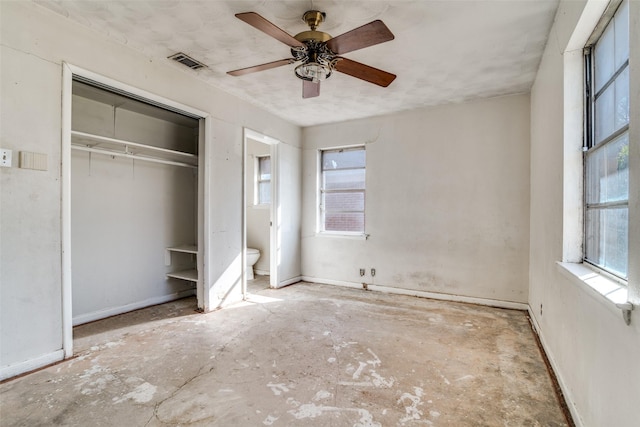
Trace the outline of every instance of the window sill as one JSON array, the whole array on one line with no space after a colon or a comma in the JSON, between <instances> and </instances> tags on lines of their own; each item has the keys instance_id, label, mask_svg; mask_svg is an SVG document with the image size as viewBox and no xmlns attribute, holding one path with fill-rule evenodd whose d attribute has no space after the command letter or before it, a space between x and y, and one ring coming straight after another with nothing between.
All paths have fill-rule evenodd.
<instances>
[{"instance_id":1,"label":"window sill","mask_svg":"<svg viewBox=\"0 0 640 427\"><path fill-rule=\"evenodd\" d=\"M369 234L348 234L337 232L317 232L316 237L342 238L348 239L361 240L367 240L369 236Z\"/></svg>"},{"instance_id":2,"label":"window sill","mask_svg":"<svg viewBox=\"0 0 640 427\"><path fill-rule=\"evenodd\" d=\"M585 288L588 292L614 310L619 313L619 309L615 304L622 304L627 302L628 292L627 287L618 282L599 273L583 263L579 263L557 262L558 268L562 274L580 287Z\"/></svg>"},{"instance_id":3,"label":"window sill","mask_svg":"<svg viewBox=\"0 0 640 427\"><path fill-rule=\"evenodd\" d=\"M269 209L271 205L269 204L255 204L250 206L252 207L250 208L255 209Z\"/></svg>"}]
</instances>

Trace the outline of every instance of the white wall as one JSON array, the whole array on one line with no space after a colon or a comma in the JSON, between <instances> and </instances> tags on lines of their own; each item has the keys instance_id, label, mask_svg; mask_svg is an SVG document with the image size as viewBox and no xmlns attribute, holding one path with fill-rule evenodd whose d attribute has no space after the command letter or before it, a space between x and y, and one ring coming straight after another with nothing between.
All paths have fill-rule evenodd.
<instances>
[{"instance_id":1,"label":"white wall","mask_svg":"<svg viewBox=\"0 0 640 427\"><path fill-rule=\"evenodd\" d=\"M529 236L529 95L519 95L461 104L436 107L392 115L304 129L303 174L302 275L318 281L336 281L351 284L367 283L397 288L477 298L523 303L527 301L527 287ZM370 236L367 240L320 236L315 233L316 211L317 149L366 143L366 231ZM358 268L367 268L367 275L361 279ZM371 278L369 268L376 268L376 276Z\"/></svg>"},{"instance_id":2,"label":"white wall","mask_svg":"<svg viewBox=\"0 0 640 427\"><path fill-rule=\"evenodd\" d=\"M0 146L17 152L23 150L48 154L49 171L43 172L14 168L2 168L1 206L0 313L1 326L0 377L10 376L59 357L62 344L61 307L61 131L62 65L64 61L138 88L209 113L212 118L204 155L212 165L206 172L206 183L212 196L206 210L210 223L205 231L212 250L207 254L209 310L239 298L242 265L239 260L242 248L242 130L245 126L276 138L293 146L301 146L301 133L298 127L203 83L189 70L182 70L179 65L149 60L139 53L52 13L31 2L4 2L0 3L2 100L1 109Z\"/></svg>"},{"instance_id":3,"label":"white wall","mask_svg":"<svg viewBox=\"0 0 640 427\"><path fill-rule=\"evenodd\" d=\"M586 1L565 1L560 4L531 95L531 186L530 281L529 304L547 352L564 387L565 396L578 426L635 426L639 424L638 407L640 400L640 317L634 312L631 326L625 325L620 311L604 298L562 275L555 262L563 260L563 198L564 122L565 62L573 52L564 53L568 42L582 14ZM640 257L630 257L630 284L634 283L632 275L640 269ZM637 35L640 3L630 2L635 11L635 30ZM631 138L630 152L640 153L640 140ZM637 78L634 94L631 98L637 107L639 97ZM630 60L640 59L636 37L636 48ZM570 84L581 77L567 77ZM571 151L570 146L566 153L568 161ZM579 151L580 144L572 148Z\"/></svg>"},{"instance_id":4,"label":"white wall","mask_svg":"<svg viewBox=\"0 0 640 427\"><path fill-rule=\"evenodd\" d=\"M254 266L254 270L258 270L268 273L270 269L270 205L254 205L255 186L256 156L261 156L270 155L271 146L265 143L259 142L251 139L247 139L246 163L245 168L246 192L246 217L247 247L254 248L260 250L261 255L258 261Z\"/></svg>"},{"instance_id":5,"label":"white wall","mask_svg":"<svg viewBox=\"0 0 640 427\"><path fill-rule=\"evenodd\" d=\"M154 304L188 295L195 291L195 283L166 277L166 272L192 268L195 264L193 255L173 253L171 266L165 266L165 247L195 244L197 228L197 173L196 169L153 163L73 150L72 155L71 217L72 291L74 325L94 320L136 307ZM122 109L114 109L109 105L74 95L72 129L172 149L194 150L197 143L197 120L192 120L195 129Z\"/></svg>"}]
</instances>

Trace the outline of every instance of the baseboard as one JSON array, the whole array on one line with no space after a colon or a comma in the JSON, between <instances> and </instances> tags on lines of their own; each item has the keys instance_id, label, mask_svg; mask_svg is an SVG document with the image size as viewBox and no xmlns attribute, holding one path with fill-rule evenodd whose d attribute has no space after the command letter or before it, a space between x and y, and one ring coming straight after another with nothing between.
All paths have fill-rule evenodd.
<instances>
[{"instance_id":1,"label":"baseboard","mask_svg":"<svg viewBox=\"0 0 640 427\"><path fill-rule=\"evenodd\" d=\"M270 271L268 270L262 270L254 268L254 274L257 275L265 276L266 275L270 275Z\"/></svg>"},{"instance_id":2,"label":"baseboard","mask_svg":"<svg viewBox=\"0 0 640 427\"><path fill-rule=\"evenodd\" d=\"M301 276L296 276L296 277L289 279L285 280L281 282L277 285L277 288L281 288L287 286L297 283L303 280Z\"/></svg>"},{"instance_id":3,"label":"baseboard","mask_svg":"<svg viewBox=\"0 0 640 427\"><path fill-rule=\"evenodd\" d=\"M0 369L0 381L14 377L60 361L64 358L64 350L58 350L26 361L10 365L4 366Z\"/></svg>"},{"instance_id":4,"label":"baseboard","mask_svg":"<svg viewBox=\"0 0 640 427\"><path fill-rule=\"evenodd\" d=\"M456 302L462 302L501 308L513 309L526 311L528 308L528 304L515 302L489 299L456 295L407 289L371 284L367 284L367 290L376 291L385 293L403 295ZM354 282L341 281L302 276L302 280L309 282L323 284L340 286L359 289L363 289L363 284Z\"/></svg>"},{"instance_id":5,"label":"baseboard","mask_svg":"<svg viewBox=\"0 0 640 427\"><path fill-rule=\"evenodd\" d=\"M566 385L551 352L550 352L541 329L532 311L531 307L527 309L534 331L538 336L548 361L555 375L570 413L573 421L576 427L583 427L583 425L577 409L571 396L569 389Z\"/></svg>"},{"instance_id":6,"label":"baseboard","mask_svg":"<svg viewBox=\"0 0 640 427\"><path fill-rule=\"evenodd\" d=\"M186 289L188 290L181 291L167 295L151 298L122 306L114 307L93 312L80 315L73 317L73 326L75 326L116 315L155 305L161 304L183 298L196 295L196 289Z\"/></svg>"}]
</instances>

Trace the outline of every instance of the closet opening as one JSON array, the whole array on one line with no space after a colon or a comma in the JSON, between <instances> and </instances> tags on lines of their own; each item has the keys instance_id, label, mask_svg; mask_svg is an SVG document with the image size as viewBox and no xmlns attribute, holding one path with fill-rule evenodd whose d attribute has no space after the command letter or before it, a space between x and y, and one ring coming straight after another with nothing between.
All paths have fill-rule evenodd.
<instances>
[{"instance_id":1,"label":"closet opening","mask_svg":"<svg viewBox=\"0 0 640 427\"><path fill-rule=\"evenodd\" d=\"M181 299L180 307L192 306L193 310L205 310L203 258L204 254L203 161L205 119L200 116L89 78L72 73L67 103L67 130L63 129L63 141L67 141L68 153L63 158L63 179L68 192L63 209L63 221L67 226L63 236L64 260L63 322L65 357L72 356L73 327L138 309Z\"/></svg>"}]
</instances>

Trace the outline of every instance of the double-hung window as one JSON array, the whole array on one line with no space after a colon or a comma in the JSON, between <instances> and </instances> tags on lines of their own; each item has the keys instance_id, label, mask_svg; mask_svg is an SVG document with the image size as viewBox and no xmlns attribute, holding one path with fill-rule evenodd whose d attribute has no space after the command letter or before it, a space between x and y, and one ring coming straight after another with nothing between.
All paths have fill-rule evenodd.
<instances>
[{"instance_id":1,"label":"double-hung window","mask_svg":"<svg viewBox=\"0 0 640 427\"><path fill-rule=\"evenodd\" d=\"M364 146L346 148L322 150L320 152L321 178L320 183L320 231L344 234L364 234L365 226L365 178L366 152Z\"/></svg>"},{"instance_id":2,"label":"double-hung window","mask_svg":"<svg viewBox=\"0 0 640 427\"><path fill-rule=\"evenodd\" d=\"M262 205L266 205L271 203L271 160L270 156L257 156L255 169L256 171L255 190L255 204Z\"/></svg>"},{"instance_id":3,"label":"double-hung window","mask_svg":"<svg viewBox=\"0 0 640 427\"><path fill-rule=\"evenodd\" d=\"M629 0L621 3L600 35L585 50L586 112L585 116L584 197L585 230L584 249L584 261L626 280L628 275L629 221L629 44Z\"/></svg>"}]
</instances>

